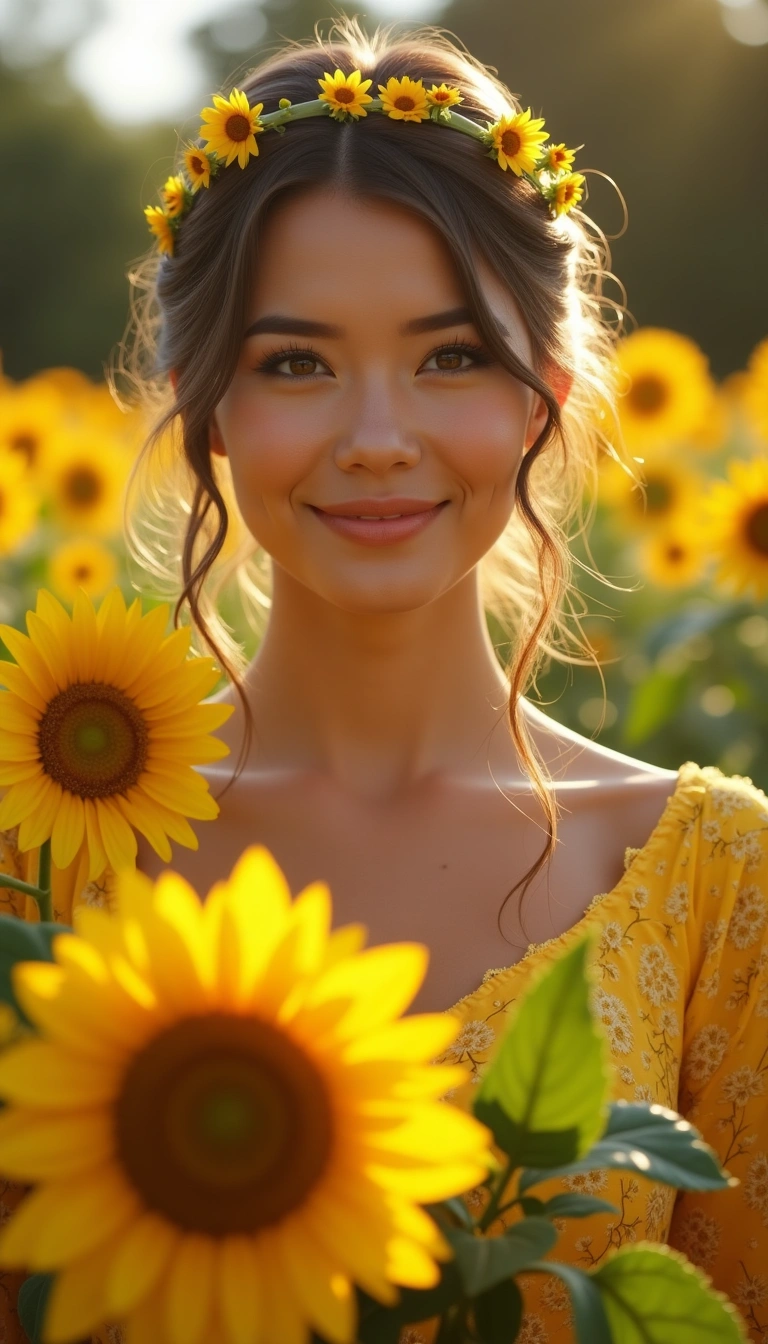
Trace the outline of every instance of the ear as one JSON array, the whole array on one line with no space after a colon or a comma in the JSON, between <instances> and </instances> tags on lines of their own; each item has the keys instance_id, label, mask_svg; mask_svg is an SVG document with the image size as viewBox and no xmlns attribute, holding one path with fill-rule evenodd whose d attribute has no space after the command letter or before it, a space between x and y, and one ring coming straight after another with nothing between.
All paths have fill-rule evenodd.
<instances>
[{"instance_id":1,"label":"ear","mask_svg":"<svg viewBox=\"0 0 768 1344\"><path fill-rule=\"evenodd\" d=\"M214 415L211 422L209 441L210 451L217 455L226 456L226 449L224 444ZM170 369L169 378L175 395L178 382L178 372L174 369Z\"/></svg>"},{"instance_id":2,"label":"ear","mask_svg":"<svg viewBox=\"0 0 768 1344\"><path fill-rule=\"evenodd\" d=\"M547 362L544 368L542 376L550 385L561 408L565 405L571 389L573 381L573 374L553 363Z\"/></svg>"}]
</instances>

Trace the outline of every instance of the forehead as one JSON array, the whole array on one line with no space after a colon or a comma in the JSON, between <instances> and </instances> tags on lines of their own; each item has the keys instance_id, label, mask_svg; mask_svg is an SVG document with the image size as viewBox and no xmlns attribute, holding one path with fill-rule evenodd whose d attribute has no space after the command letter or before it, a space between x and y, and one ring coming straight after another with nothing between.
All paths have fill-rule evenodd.
<instances>
[{"instance_id":1,"label":"forehead","mask_svg":"<svg viewBox=\"0 0 768 1344\"><path fill-rule=\"evenodd\" d=\"M257 271L249 308L250 321L266 313L283 312L351 324L357 315L367 320L397 315L397 320L461 306L467 300L446 242L431 224L409 209L384 200L359 198L339 189L313 188L278 203L268 216L260 241ZM472 262L487 302L509 331L522 327L522 318L512 293L479 257Z\"/></svg>"}]
</instances>

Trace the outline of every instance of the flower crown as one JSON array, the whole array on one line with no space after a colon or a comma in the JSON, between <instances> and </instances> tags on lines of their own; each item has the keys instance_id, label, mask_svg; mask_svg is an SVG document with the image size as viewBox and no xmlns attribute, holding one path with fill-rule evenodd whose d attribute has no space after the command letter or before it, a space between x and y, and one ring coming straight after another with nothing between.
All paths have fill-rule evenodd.
<instances>
[{"instance_id":1,"label":"flower crown","mask_svg":"<svg viewBox=\"0 0 768 1344\"><path fill-rule=\"evenodd\" d=\"M566 213L581 201L585 178L572 170L575 152L562 144L545 144L549 137L542 118L532 118L531 109L502 117L483 126L452 109L464 100L458 88L442 83L426 90L421 79L391 77L379 90L379 99L366 93L373 80L362 80L359 69L347 75L337 68L333 76L327 73L318 82L322 91L317 99L297 104L280 98L278 110L262 116L263 102L251 107L244 92L234 88L227 99L214 94L214 107L202 109L203 122L199 134L207 148L189 146L184 153L185 172L169 177L161 191L163 206L146 206L144 213L160 252L173 256L175 239L182 218L187 214L199 189L208 187L221 168L236 161L244 169L251 155L259 155L256 136L269 128L283 134L288 123L321 114L338 121L356 120L370 112L381 112L394 120L420 122L428 119L479 140L502 170L510 170L533 185L548 203L552 218Z\"/></svg>"}]
</instances>

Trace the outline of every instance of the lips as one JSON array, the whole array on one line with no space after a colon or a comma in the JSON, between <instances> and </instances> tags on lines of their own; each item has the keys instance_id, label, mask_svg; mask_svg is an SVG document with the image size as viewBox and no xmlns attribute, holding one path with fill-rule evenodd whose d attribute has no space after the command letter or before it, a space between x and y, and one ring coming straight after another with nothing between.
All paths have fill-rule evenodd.
<instances>
[{"instance_id":1,"label":"lips","mask_svg":"<svg viewBox=\"0 0 768 1344\"><path fill-rule=\"evenodd\" d=\"M364 498L321 506L311 506L315 511L331 516L372 520L393 518L429 512L444 501L426 500L403 497L391 497L386 499Z\"/></svg>"},{"instance_id":2,"label":"lips","mask_svg":"<svg viewBox=\"0 0 768 1344\"><path fill-rule=\"evenodd\" d=\"M379 546L393 544L409 539L431 525L436 518L448 507L448 500L433 504L428 501L400 500L390 500L376 504L361 501L333 507L333 511L312 506L313 513L328 528L340 536L364 546Z\"/></svg>"}]
</instances>

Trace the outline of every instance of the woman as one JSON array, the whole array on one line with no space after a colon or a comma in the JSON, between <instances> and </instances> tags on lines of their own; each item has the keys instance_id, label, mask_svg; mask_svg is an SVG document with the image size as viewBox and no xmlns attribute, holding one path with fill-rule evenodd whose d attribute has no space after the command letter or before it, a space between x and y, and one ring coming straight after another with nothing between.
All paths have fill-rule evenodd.
<instances>
[{"instance_id":1,"label":"woman","mask_svg":"<svg viewBox=\"0 0 768 1344\"><path fill-rule=\"evenodd\" d=\"M688 1113L742 1184L719 1195L687 1196L604 1172L573 1178L574 1187L599 1192L621 1211L566 1225L557 1254L588 1266L631 1239L671 1240L737 1301L756 1340L767 1322L768 1283L760 1273L768 1218L768 1049L768 803L752 783L688 761L673 773L594 744L553 721L523 695L542 656L572 658L585 651L561 615L569 590L568 526L610 435L612 336L601 315L605 259L574 203L537 191L529 170L546 135L486 71L435 33L368 40L350 23L328 41L278 53L244 80L245 116L317 98L319 82L333 114L302 119L279 136L235 124L235 103L205 112L208 148L233 152L227 168L206 184L200 143L184 157L196 198L175 227L171 205L156 229L165 249L137 277L149 295L131 365L146 392L162 399L153 448L163 455L142 496L155 502L153 530L132 525L140 561L162 572L169 547L156 544L158 511L177 550L169 506L184 490L183 595L198 630L229 671L234 713L222 733L238 763L205 769L222 809L193 858L177 851L173 865L204 892L254 840L269 846L295 890L319 876L331 883L336 922L364 921L371 942L416 938L430 947L430 970L412 1010L451 1010L464 1025L448 1056L468 1064L465 1103L509 1009L541 966L588 927L600 930L598 1003L617 1065L616 1096L660 1101ZM244 670L213 606L212 570L222 548L268 616L256 656ZM522 1340L571 1340L567 1295L546 1278L528 1284ZM463 117L498 128L489 149L422 116L428 87L459 90ZM508 623L514 654L503 671L487 631L485 609ZM252 560L231 549L236 514ZM161 864L142 843L138 866L154 876ZM382 89L385 117L365 112L375 89ZM270 558L271 593L256 584ZM432 1336L423 1325L409 1331L410 1344Z\"/></svg>"}]
</instances>

